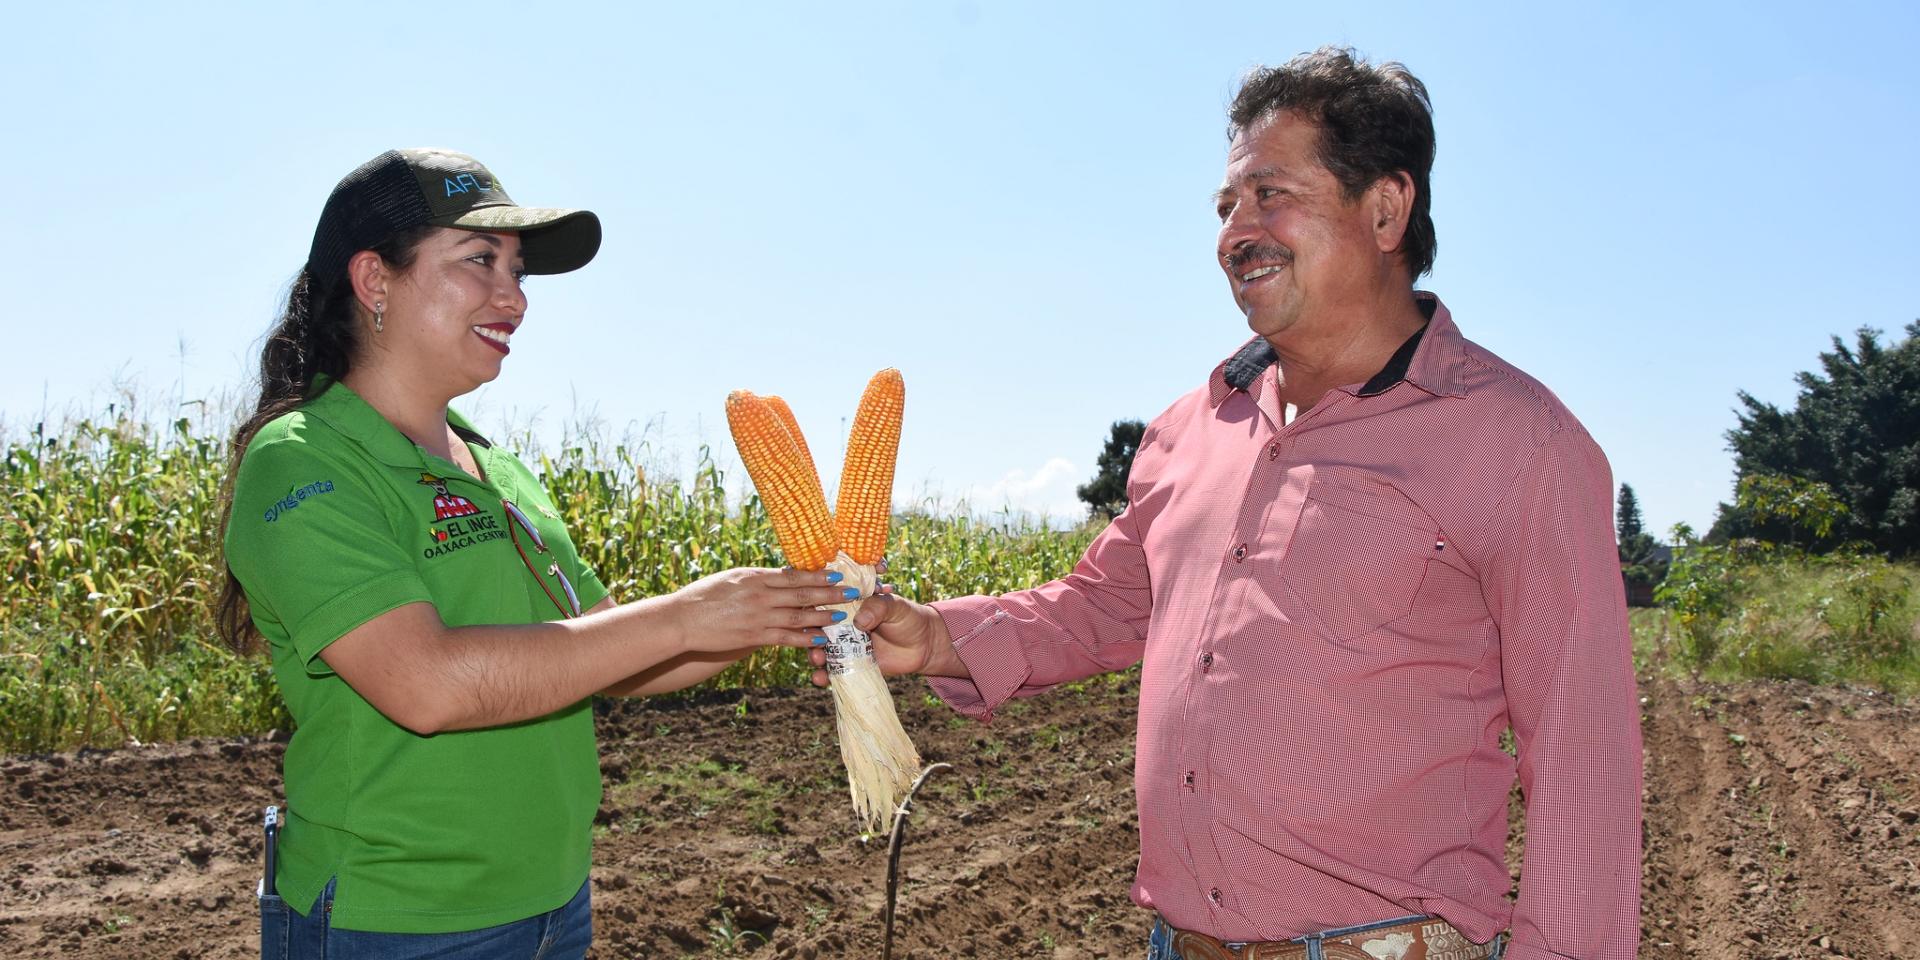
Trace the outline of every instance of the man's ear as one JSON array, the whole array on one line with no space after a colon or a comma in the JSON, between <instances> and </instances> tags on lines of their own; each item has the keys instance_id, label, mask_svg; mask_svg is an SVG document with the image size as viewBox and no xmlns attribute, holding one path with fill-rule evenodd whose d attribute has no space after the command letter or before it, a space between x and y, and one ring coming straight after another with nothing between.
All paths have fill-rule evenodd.
<instances>
[{"instance_id":1,"label":"man's ear","mask_svg":"<svg viewBox=\"0 0 1920 960\"><path fill-rule=\"evenodd\" d=\"M1381 177L1369 188L1367 196L1368 209L1373 218L1373 230L1378 249L1383 253L1392 253L1399 250L1408 228L1414 205L1416 190L1410 175L1402 170Z\"/></svg>"},{"instance_id":2,"label":"man's ear","mask_svg":"<svg viewBox=\"0 0 1920 960\"><path fill-rule=\"evenodd\" d=\"M357 301L368 314L374 313L376 304L384 306L388 299L388 285L392 275L384 260L371 250L363 250L353 255L348 262L347 271Z\"/></svg>"}]
</instances>

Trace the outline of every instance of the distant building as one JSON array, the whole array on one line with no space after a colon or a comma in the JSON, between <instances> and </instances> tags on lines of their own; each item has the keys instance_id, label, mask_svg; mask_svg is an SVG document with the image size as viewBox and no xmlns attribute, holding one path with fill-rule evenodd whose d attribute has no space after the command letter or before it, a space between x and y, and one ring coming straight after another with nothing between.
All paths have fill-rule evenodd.
<instances>
[{"instance_id":1,"label":"distant building","mask_svg":"<svg viewBox=\"0 0 1920 960\"><path fill-rule=\"evenodd\" d=\"M1654 599L1655 582L1629 579L1624 571L1627 564L1623 562L1622 578L1625 591L1627 606L1632 607L1651 607L1656 605ZM1668 544L1655 543L1641 563L1664 570L1670 566L1673 556L1673 548Z\"/></svg>"}]
</instances>

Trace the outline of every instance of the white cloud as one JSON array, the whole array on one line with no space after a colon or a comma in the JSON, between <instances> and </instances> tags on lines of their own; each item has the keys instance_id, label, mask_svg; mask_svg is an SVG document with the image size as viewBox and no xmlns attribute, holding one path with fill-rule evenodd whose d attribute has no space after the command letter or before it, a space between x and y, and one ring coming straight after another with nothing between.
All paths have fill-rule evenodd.
<instances>
[{"instance_id":1,"label":"white cloud","mask_svg":"<svg viewBox=\"0 0 1920 960\"><path fill-rule=\"evenodd\" d=\"M1009 471L993 484L970 488L964 494L968 508L977 515L1025 514L1035 518L1045 517L1057 523L1074 524L1085 518L1086 508L1075 492L1086 470L1065 458L1053 456L1035 470L1017 468Z\"/></svg>"}]
</instances>

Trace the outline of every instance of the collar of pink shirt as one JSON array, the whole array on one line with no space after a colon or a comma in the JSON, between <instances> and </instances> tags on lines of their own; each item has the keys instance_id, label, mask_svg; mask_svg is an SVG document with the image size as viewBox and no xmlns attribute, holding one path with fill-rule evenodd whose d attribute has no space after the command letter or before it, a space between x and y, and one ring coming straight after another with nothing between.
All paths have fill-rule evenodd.
<instances>
[{"instance_id":1,"label":"collar of pink shirt","mask_svg":"<svg viewBox=\"0 0 1920 960\"><path fill-rule=\"evenodd\" d=\"M1415 291L1416 301L1429 318L1427 325L1409 337L1376 375L1363 384L1352 384L1339 389L1358 397L1374 396L1403 381L1436 396L1464 396L1465 341L1446 308L1431 292ZM1283 422L1277 407L1277 356L1271 344L1257 335L1246 342L1231 356L1216 366L1209 379L1209 405L1216 408L1235 390L1245 390L1275 424Z\"/></svg>"}]
</instances>

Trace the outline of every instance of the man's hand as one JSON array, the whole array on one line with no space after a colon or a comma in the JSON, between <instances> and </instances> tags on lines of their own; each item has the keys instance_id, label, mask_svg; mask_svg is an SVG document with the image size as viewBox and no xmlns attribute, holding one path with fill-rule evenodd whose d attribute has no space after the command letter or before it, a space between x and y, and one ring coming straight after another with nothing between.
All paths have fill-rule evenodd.
<instances>
[{"instance_id":1,"label":"man's hand","mask_svg":"<svg viewBox=\"0 0 1920 960\"><path fill-rule=\"evenodd\" d=\"M971 674L957 656L944 621L932 607L907 600L893 594L891 585L882 585L876 595L865 600L853 624L869 635L876 663L884 675L917 674L965 678ZM827 686L829 681L825 669L815 669L812 679L817 686ZM825 665L825 650L816 649L811 652L812 663L818 668Z\"/></svg>"}]
</instances>

